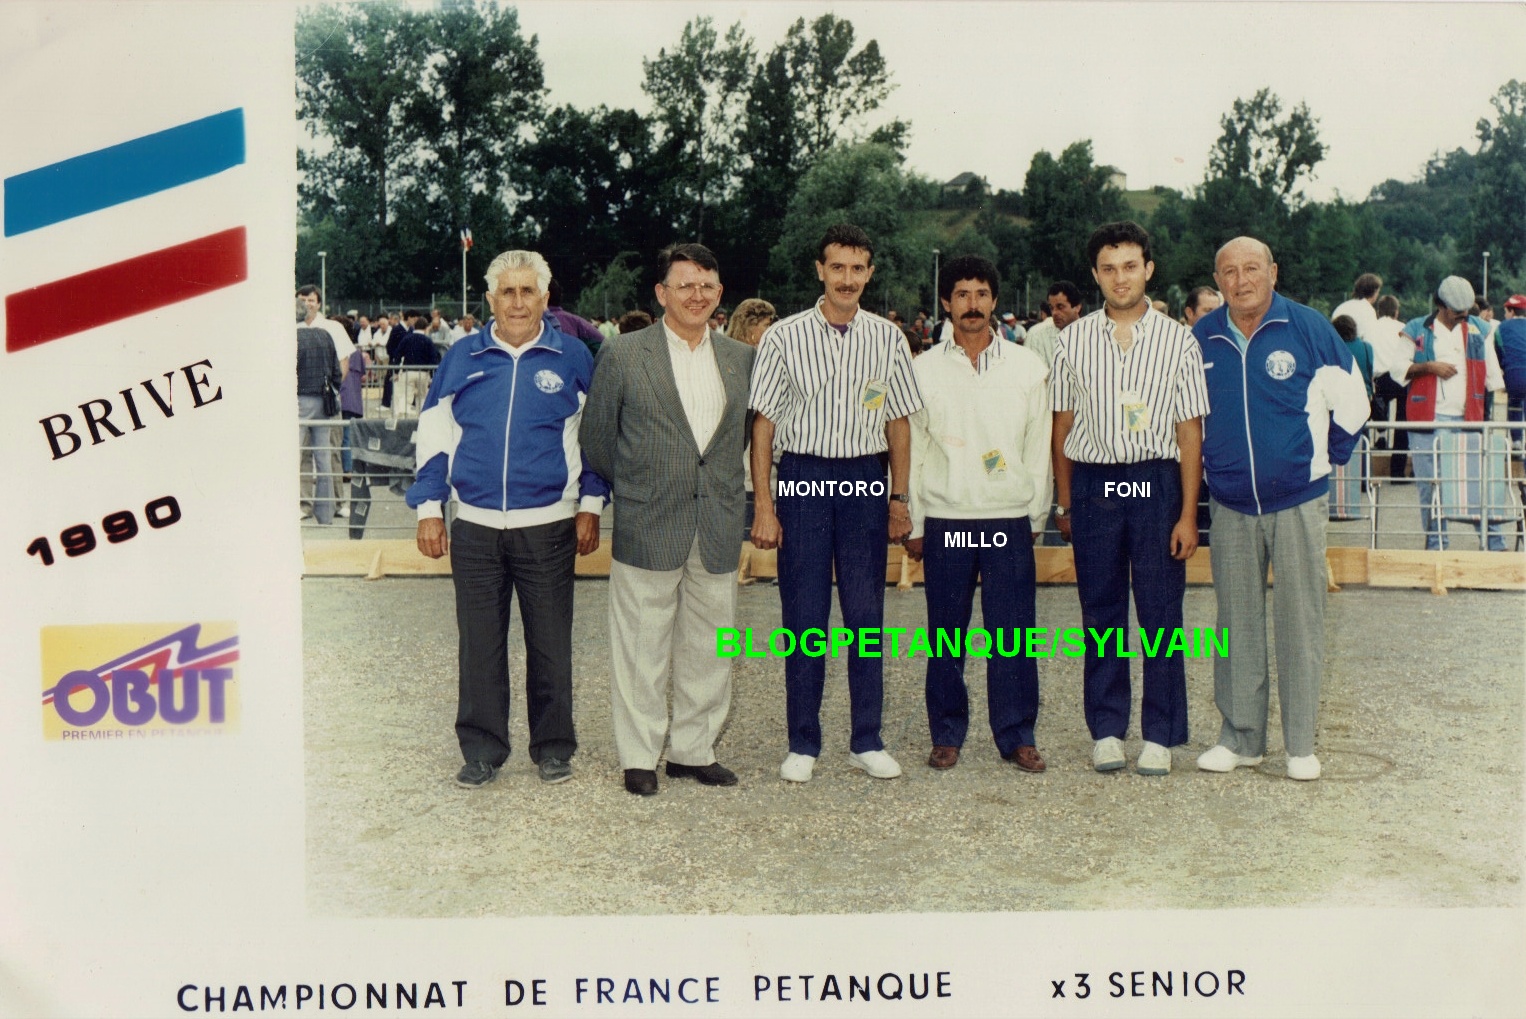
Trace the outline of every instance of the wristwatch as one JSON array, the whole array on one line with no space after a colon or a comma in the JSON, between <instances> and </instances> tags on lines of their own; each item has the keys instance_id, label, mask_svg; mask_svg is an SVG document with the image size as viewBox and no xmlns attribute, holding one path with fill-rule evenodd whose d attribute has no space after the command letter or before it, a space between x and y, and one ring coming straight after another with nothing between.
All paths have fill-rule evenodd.
<instances>
[{"instance_id":1,"label":"wristwatch","mask_svg":"<svg viewBox=\"0 0 1526 1019\"><path fill-rule=\"evenodd\" d=\"M1069 508L1067 507L1057 505L1054 511L1054 515L1056 519L1064 518L1069 515Z\"/></svg>"},{"instance_id":2,"label":"wristwatch","mask_svg":"<svg viewBox=\"0 0 1526 1019\"><path fill-rule=\"evenodd\" d=\"M904 503L909 505L909 495L904 493L899 493L895 494L891 494L889 498L893 501Z\"/></svg>"}]
</instances>

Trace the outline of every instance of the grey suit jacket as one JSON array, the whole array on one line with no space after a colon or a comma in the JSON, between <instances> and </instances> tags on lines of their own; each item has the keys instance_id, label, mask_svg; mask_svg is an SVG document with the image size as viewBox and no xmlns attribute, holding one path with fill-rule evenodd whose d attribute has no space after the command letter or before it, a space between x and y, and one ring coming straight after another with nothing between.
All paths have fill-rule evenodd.
<instances>
[{"instance_id":1,"label":"grey suit jacket","mask_svg":"<svg viewBox=\"0 0 1526 1019\"><path fill-rule=\"evenodd\" d=\"M591 468L611 483L615 516L612 556L617 561L640 569L664 571L682 567L697 535L706 571L726 574L737 568L745 510L743 455L749 432L748 396L755 349L711 329L709 335L727 398L724 412L707 449L699 450L679 397L663 325L660 320L648 328L606 341L599 354L580 425L580 446Z\"/></svg>"}]
</instances>

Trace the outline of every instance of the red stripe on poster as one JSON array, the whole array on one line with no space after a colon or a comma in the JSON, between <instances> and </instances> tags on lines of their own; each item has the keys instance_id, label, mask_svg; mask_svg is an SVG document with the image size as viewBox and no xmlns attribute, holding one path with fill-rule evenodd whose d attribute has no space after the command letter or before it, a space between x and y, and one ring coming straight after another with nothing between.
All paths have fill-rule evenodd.
<instances>
[{"instance_id":1,"label":"red stripe on poster","mask_svg":"<svg viewBox=\"0 0 1526 1019\"><path fill-rule=\"evenodd\" d=\"M246 228L237 227L8 295L6 299L6 351L18 351L185 300L244 281L247 277Z\"/></svg>"}]
</instances>

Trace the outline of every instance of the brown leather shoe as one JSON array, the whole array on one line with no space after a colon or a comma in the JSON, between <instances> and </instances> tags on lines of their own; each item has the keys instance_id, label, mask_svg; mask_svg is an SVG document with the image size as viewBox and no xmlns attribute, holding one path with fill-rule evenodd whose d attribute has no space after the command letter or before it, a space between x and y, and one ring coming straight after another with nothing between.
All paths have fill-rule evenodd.
<instances>
[{"instance_id":1,"label":"brown leather shoe","mask_svg":"<svg viewBox=\"0 0 1526 1019\"><path fill-rule=\"evenodd\" d=\"M1033 773L1040 773L1046 770L1046 763L1035 747L1030 745L1018 746L1011 754L1006 755L1004 759L1014 764L1023 771Z\"/></svg>"},{"instance_id":2,"label":"brown leather shoe","mask_svg":"<svg viewBox=\"0 0 1526 1019\"><path fill-rule=\"evenodd\" d=\"M953 746L938 746L934 745L927 762L929 767L941 770L952 768L958 763L960 748Z\"/></svg>"}]
</instances>

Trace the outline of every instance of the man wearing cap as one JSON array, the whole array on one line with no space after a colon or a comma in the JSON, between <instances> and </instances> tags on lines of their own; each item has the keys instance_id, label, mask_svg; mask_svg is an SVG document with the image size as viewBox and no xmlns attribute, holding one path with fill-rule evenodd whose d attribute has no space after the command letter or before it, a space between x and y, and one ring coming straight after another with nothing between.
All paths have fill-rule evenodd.
<instances>
[{"instance_id":1,"label":"man wearing cap","mask_svg":"<svg viewBox=\"0 0 1526 1019\"><path fill-rule=\"evenodd\" d=\"M1403 332L1414 348L1408 363L1393 370L1396 377L1401 373L1408 383L1407 414L1408 421L1444 423L1486 420L1486 394L1505 389L1501 366L1493 344L1486 341L1486 325L1471 313L1476 298L1471 284L1460 276L1447 276L1435 293L1433 314L1408 321ZM1442 471L1438 442L1440 429L1413 429L1411 436L1411 457L1419 488L1420 509L1427 550L1447 549L1446 519L1433 512L1437 481ZM1488 521L1488 550L1505 551L1501 520ZM1477 478L1480 468L1467 473ZM1490 507L1484 507L1482 515L1488 517Z\"/></svg>"},{"instance_id":2,"label":"man wearing cap","mask_svg":"<svg viewBox=\"0 0 1526 1019\"><path fill-rule=\"evenodd\" d=\"M1515 422L1526 420L1526 295L1516 293L1505 301L1505 319L1496 330L1495 339L1508 399L1508 420ZM1520 430L1512 430L1512 443L1520 446L1522 434Z\"/></svg>"},{"instance_id":3,"label":"man wearing cap","mask_svg":"<svg viewBox=\"0 0 1526 1019\"><path fill-rule=\"evenodd\" d=\"M1004 339L1016 343L1023 343L1026 331L1018 321L1015 313L1009 311L1001 316L1001 334Z\"/></svg>"},{"instance_id":4,"label":"man wearing cap","mask_svg":"<svg viewBox=\"0 0 1526 1019\"><path fill-rule=\"evenodd\" d=\"M1277 267L1265 242L1244 236L1226 243L1215 256L1215 278L1227 304L1204 316L1193 329L1202 350L1210 410L1204 420L1203 459L1211 496L1212 574L1220 627L1228 630L1230 655L1214 659L1215 701L1223 719L1217 744L1197 758L1200 770L1223 773L1260 764L1266 751L1269 696L1267 605L1268 566L1276 573L1273 600L1279 697L1289 779L1316 780L1322 773L1314 745L1325 649L1326 545L1328 478L1332 464L1348 463L1369 413L1365 386L1345 345L1323 314L1276 294Z\"/></svg>"}]
</instances>

